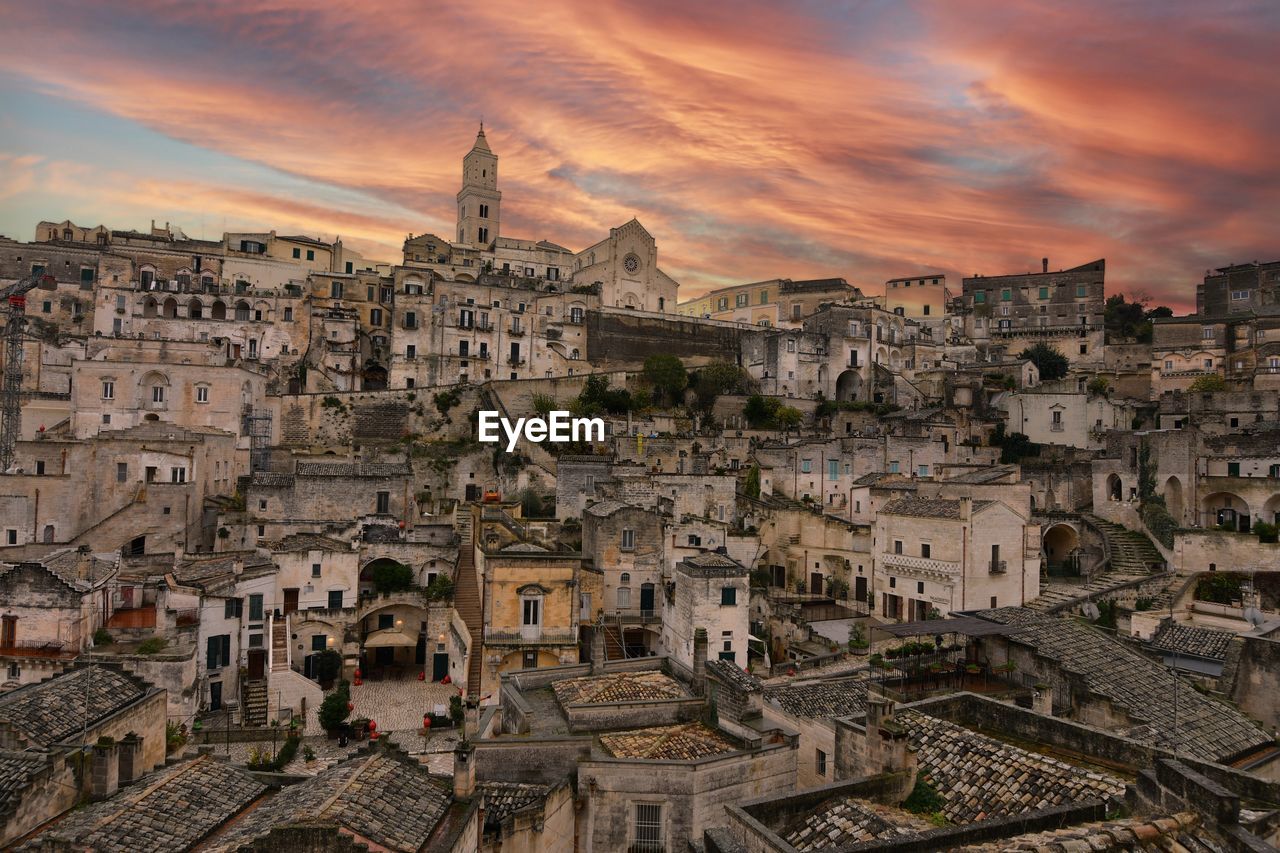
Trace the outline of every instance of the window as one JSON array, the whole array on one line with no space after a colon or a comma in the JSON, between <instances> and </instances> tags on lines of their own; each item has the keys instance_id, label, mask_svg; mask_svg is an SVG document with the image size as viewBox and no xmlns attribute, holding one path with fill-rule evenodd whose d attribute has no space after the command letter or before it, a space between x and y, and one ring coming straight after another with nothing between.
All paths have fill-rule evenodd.
<instances>
[{"instance_id":1,"label":"window","mask_svg":"<svg viewBox=\"0 0 1280 853\"><path fill-rule=\"evenodd\" d=\"M986 293L982 291L974 292L974 304L985 304L986 300Z\"/></svg>"},{"instance_id":2,"label":"window","mask_svg":"<svg viewBox=\"0 0 1280 853\"><path fill-rule=\"evenodd\" d=\"M230 648L230 634L216 635L207 638L206 659L207 670L215 670L231 664Z\"/></svg>"},{"instance_id":3,"label":"window","mask_svg":"<svg viewBox=\"0 0 1280 853\"><path fill-rule=\"evenodd\" d=\"M1227 465L1227 475L1233 477L1240 477L1240 462L1229 462Z\"/></svg>"},{"instance_id":4,"label":"window","mask_svg":"<svg viewBox=\"0 0 1280 853\"><path fill-rule=\"evenodd\" d=\"M406 359L412 360L416 358L416 345L411 344L406 346L406 354L405 352Z\"/></svg>"},{"instance_id":5,"label":"window","mask_svg":"<svg viewBox=\"0 0 1280 853\"><path fill-rule=\"evenodd\" d=\"M374 326L381 326L383 321L382 310L383 309L377 308L370 310L370 324Z\"/></svg>"},{"instance_id":6,"label":"window","mask_svg":"<svg viewBox=\"0 0 1280 853\"><path fill-rule=\"evenodd\" d=\"M540 613L541 597L524 598L523 603L522 624L525 626L540 626Z\"/></svg>"},{"instance_id":7,"label":"window","mask_svg":"<svg viewBox=\"0 0 1280 853\"><path fill-rule=\"evenodd\" d=\"M1043 300L1049 298L1049 287L1039 287L1039 298Z\"/></svg>"},{"instance_id":8,"label":"window","mask_svg":"<svg viewBox=\"0 0 1280 853\"><path fill-rule=\"evenodd\" d=\"M301 252L300 248L292 248L292 257L295 259L301 259Z\"/></svg>"},{"instance_id":9,"label":"window","mask_svg":"<svg viewBox=\"0 0 1280 853\"><path fill-rule=\"evenodd\" d=\"M740 293L736 295L736 307L747 307L749 300L749 294L745 293Z\"/></svg>"},{"instance_id":10,"label":"window","mask_svg":"<svg viewBox=\"0 0 1280 853\"><path fill-rule=\"evenodd\" d=\"M8 529L6 532L6 545L18 545L18 531L15 529Z\"/></svg>"},{"instance_id":11,"label":"window","mask_svg":"<svg viewBox=\"0 0 1280 853\"><path fill-rule=\"evenodd\" d=\"M1011 289L1004 289L1001 293L1001 301L1008 302L1012 300L1012 294Z\"/></svg>"},{"instance_id":12,"label":"window","mask_svg":"<svg viewBox=\"0 0 1280 853\"><path fill-rule=\"evenodd\" d=\"M812 459L803 459L801 462L801 473L811 473L812 469Z\"/></svg>"},{"instance_id":13,"label":"window","mask_svg":"<svg viewBox=\"0 0 1280 853\"><path fill-rule=\"evenodd\" d=\"M479 205L479 216L482 218L488 218L488 205L483 203Z\"/></svg>"},{"instance_id":14,"label":"window","mask_svg":"<svg viewBox=\"0 0 1280 853\"><path fill-rule=\"evenodd\" d=\"M156 404L162 404L165 400L165 390L163 386L152 386L152 402Z\"/></svg>"},{"instance_id":15,"label":"window","mask_svg":"<svg viewBox=\"0 0 1280 853\"><path fill-rule=\"evenodd\" d=\"M187 471L185 467L171 467L171 483L185 483Z\"/></svg>"},{"instance_id":16,"label":"window","mask_svg":"<svg viewBox=\"0 0 1280 853\"><path fill-rule=\"evenodd\" d=\"M839 460L831 459L833 460L828 460L828 469L827 474L829 479L836 479L839 475Z\"/></svg>"},{"instance_id":17,"label":"window","mask_svg":"<svg viewBox=\"0 0 1280 853\"><path fill-rule=\"evenodd\" d=\"M389 506L390 492L386 491L379 491L376 496L376 513L381 514L385 514L389 513Z\"/></svg>"},{"instance_id":18,"label":"window","mask_svg":"<svg viewBox=\"0 0 1280 853\"><path fill-rule=\"evenodd\" d=\"M929 465L923 464L918 466L918 476L924 478L929 476Z\"/></svg>"},{"instance_id":19,"label":"window","mask_svg":"<svg viewBox=\"0 0 1280 853\"><path fill-rule=\"evenodd\" d=\"M763 305L768 304L769 298L769 292L766 288L766 290L761 290L759 294L759 304Z\"/></svg>"},{"instance_id":20,"label":"window","mask_svg":"<svg viewBox=\"0 0 1280 853\"><path fill-rule=\"evenodd\" d=\"M323 652L327 647L327 642L328 638L326 634L314 634L311 639L311 652Z\"/></svg>"},{"instance_id":21,"label":"window","mask_svg":"<svg viewBox=\"0 0 1280 853\"><path fill-rule=\"evenodd\" d=\"M102 398L105 400L114 400L114 381L103 381L102 386Z\"/></svg>"},{"instance_id":22,"label":"window","mask_svg":"<svg viewBox=\"0 0 1280 853\"><path fill-rule=\"evenodd\" d=\"M416 316L416 312L410 311L405 313L405 329L413 329L417 328Z\"/></svg>"},{"instance_id":23,"label":"window","mask_svg":"<svg viewBox=\"0 0 1280 853\"><path fill-rule=\"evenodd\" d=\"M633 828L632 827L633 839L629 849L635 853L663 853L666 849L664 837L661 804L637 803L635 806Z\"/></svg>"},{"instance_id":24,"label":"window","mask_svg":"<svg viewBox=\"0 0 1280 853\"><path fill-rule=\"evenodd\" d=\"M343 296L343 283L338 281L331 281L331 291L330 296L334 299L341 299Z\"/></svg>"},{"instance_id":25,"label":"window","mask_svg":"<svg viewBox=\"0 0 1280 853\"><path fill-rule=\"evenodd\" d=\"M900 540L893 540L893 554L903 554L903 542Z\"/></svg>"},{"instance_id":26,"label":"window","mask_svg":"<svg viewBox=\"0 0 1280 853\"><path fill-rule=\"evenodd\" d=\"M322 563L313 563L311 567L311 576L314 578L320 578L322 575Z\"/></svg>"},{"instance_id":27,"label":"window","mask_svg":"<svg viewBox=\"0 0 1280 853\"><path fill-rule=\"evenodd\" d=\"M1206 327L1202 327L1202 339L1207 340L1213 340L1215 336L1213 327L1209 326L1204 326Z\"/></svg>"},{"instance_id":28,"label":"window","mask_svg":"<svg viewBox=\"0 0 1280 853\"><path fill-rule=\"evenodd\" d=\"M260 593L256 593L249 596L249 620L253 622L261 622L264 618L264 596Z\"/></svg>"},{"instance_id":29,"label":"window","mask_svg":"<svg viewBox=\"0 0 1280 853\"><path fill-rule=\"evenodd\" d=\"M633 550L635 546L635 534L634 530L624 529L621 534L621 546L622 550L627 551Z\"/></svg>"},{"instance_id":30,"label":"window","mask_svg":"<svg viewBox=\"0 0 1280 853\"><path fill-rule=\"evenodd\" d=\"M928 543L921 543L921 558L931 558L931 545Z\"/></svg>"},{"instance_id":31,"label":"window","mask_svg":"<svg viewBox=\"0 0 1280 853\"><path fill-rule=\"evenodd\" d=\"M328 592L328 600L327 604L329 609L341 609L343 606L343 590L332 590Z\"/></svg>"},{"instance_id":32,"label":"window","mask_svg":"<svg viewBox=\"0 0 1280 853\"><path fill-rule=\"evenodd\" d=\"M720 297L717 302L717 310L727 310L728 306L728 297Z\"/></svg>"},{"instance_id":33,"label":"window","mask_svg":"<svg viewBox=\"0 0 1280 853\"><path fill-rule=\"evenodd\" d=\"M889 464L889 472L887 473L895 474L899 473L899 461L891 461Z\"/></svg>"},{"instance_id":34,"label":"window","mask_svg":"<svg viewBox=\"0 0 1280 853\"><path fill-rule=\"evenodd\" d=\"M45 462L42 460L38 460L36 463L36 476L45 475Z\"/></svg>"},{"instance_id":35,"label":"window","mask_svg":"<svg viewBox=\"0 0 1280 853\"><path fill-rule=\"evenodd\" d=\"M815 771L817 775L825 777L827 773L827 754L822 750L819 749L815 751Z\"/></svg>"},{"instance_id":36,"label":"window","mask_svg":"<svg viewBox=\"0 0 1280 853\"><path fill-rule=\"evenodd\" d=\"M209 386L203 385L199 385L196 389L196 403L207 404L209 401Z\"/></svg>"},{"instance_id":37,"label":"window","mask_svg":"<svg viewBox=\"0 0 1280 853\"><path fill-rule=\"evenodd\" d=\"M315 259L315 255L314 250L307 250L306 254L306 258L308 261L312 261Z\"/></svg>"},{"instance_id":38,"label":"window","mask_svg":"<svg viewBox=\"0 0 1280 853\"><path fill-rule=\"evenodd\" d=\"M583 309L580 307L572 307L570 310L570 319L573 324L581 324L583 321Z\"/></svg>"},{"instance_id":39,"label":"window","mask_svg":"<svg viewBox=\"0 0 1280 853\"><path fill-rule=\"evenodd\" d=\"M241 618L243 614L243 599L239 598L230 598L225 600L224 605L224 619Z\"/></svg>"},{"instance_id":40,"label":"window","mask_svg":"<svg viewBox=\"0 0 1280 853\"><path fill-rule=\"evenodd\" d=\"M729 606L736 605L736 587L723 587L721 591L721 606Z\"/></svg>"},{"instance_id":41,"label":"window","mask_svg":"<svg viewBox=\"0 0 1280 853\"><path fill-rule=\"evenodd\" d=\"M117 482L126 482L128 478L128 464L124 462L118 462L116 468L116 476Z\"/></svg>"},{"instance_id":42,"label":"window","mask_svg":"<svg viewBox=\"0 0 1280 853\"><path fill-rule=\"evenodd\" d=\"M383 630L393 628L395 618L394 614L379 614L378 630Z\"/></svg>"}]
</instances>

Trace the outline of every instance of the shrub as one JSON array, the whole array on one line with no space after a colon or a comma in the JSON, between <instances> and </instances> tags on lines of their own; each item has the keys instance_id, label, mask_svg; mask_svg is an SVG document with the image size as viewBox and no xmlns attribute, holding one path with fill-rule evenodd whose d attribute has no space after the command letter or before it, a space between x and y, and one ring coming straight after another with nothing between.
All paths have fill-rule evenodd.
<instances>
[{"instance_id":1,"label":"shrub","mask_svg":"<svg viewBox=\"0 0 1280 853\"><path fill-rule=\"evenodd\" d=\"M1109 393L1110 387L1109 381L1105 377L1097 376L1088 382L1087 389L1090 394L1097 396L1105 396Z\"/></svg>"},{"instance_id":2,"label":"shrub","mask_svg":"<svg viewBox=\"0 0 1280 853\"><path fill-rule=\"evenodd\" d=\"M1143 503L1141 507L1141 516L1144 524L1154 537L1167 548L1172 548L1174 543L1174 534L1179 525L1169 512L1161 498L1151 498Z\"/></svg>"},{"instance_id":3,"label":"shrub","mask_svg":"<svg viewBox=\"0 0 1280 853\"><path fill-rule=\"evenodd\" d=\"M868 648L869 644L866 638L866 632L864 626L859 622L855 622L850 625L848 643L848 647L850 651Z\"/></svg>"},{"instance_id":4,"label":"shrub","mask_svg":"<svg viewBox=\"0 0 1280 853\"><path fill-rule=\"evenodd\" d=\"M749 497L757 499L760 497L761 484L760 481L760 469L758 465L753 464L747 472L744 483L743 492Z\"/></svg>"},{"instance_id":5,"label":"shrub","mask_svg":"<svg viewBox=\"0 0 1280 853\"><path fill-rule=\"evenodd\" d=\"M188 736L186 730L185 725L170 721L166 723L166 754L172 754L180 751L187 744Z\"/></svg>"},{"instance_id":6,"label":"shrub","mask_svg":"<svg viewBox=\"0 0 1280 853\"><path fill-rule=\"evenodd\" d=\"M339 728L349 715L350 711L347 706L350 700L349 683L343 679L335 689L326 695L322 701L318 711L318 720L322 728L328 731L333 731Z\"/></svg>"},{"instance_id":7,"label":"shrub","mask_svg":"<svg viewBox=\"0 0 1280 853\"><path fill-rule=\"evenodd\" d=\"M330 683L341 674L343 660L340 653L332 649L326 649L318 653L315 663L316 680L322 683Z\"/></svg>"},{"instance_id":8,"label":"shrub","mask_svg":"<svg viewBox=\"0 0 1280 853\"><path fill-rule=\"evenodd\" d=\"M670 354L656 354L645 359L643 371L645 378L653 387L656 398L660 398L672 404L680 402L680 395L688 385L688 374L682 362L677 356Z\"/></svg>"},{"instance_id":9,"label":"shrub","mask_svg":"<svg viewBox=\"0 0 1280 853\"><path fill-rule=\"evenodd\" d=\"M1190 384L1187 391L1194 392L1215 392L1227 390L1227 384L1224 378L1216 373L1199 377Z\"/></svg>"},{"instance_id":10,"label":"shrub","mask_svg":"<svg viewBox=\"0 0 1280 853\"><path fill-rule=\"evenodd\" d=\"M781 406L781 402L774 398L767 398L759 394L753 394L747 400L744 406L743 414L749 425L753 428L767 428L773 425L776 413Z\"/></svg>"},{"instance_id":11,"label":"shrub","mask_svg":"<svg viewBox=\"0 0 1280 853\"><path fill-rule=\"evenodd\" d=\"M937 790L921 774L917 779L912 791L902 803L902 809L916 814L934 814L942 812L945 802Z\"/></svg>"},{"instance_id":12,"label":"shrub","mask_svg":"<svg viewBox=\"0 0 1280 853\"><path fill-rule=\"evenodd\" d=\"M1201 578L1197 583L1195 598L1202 601L1225 604L1229 604L1240 598L1242 583L1240 578L1229 574L1218 574L1214 573Z\"/></svg>"},{"instance_id":13,"label":"shrub","mask_svg":"<svg viewBox=\"0 0 1280 853\"><path fill-rule=\"evenodd\" d=\"M168 640L162 637L151 637L141 643L137 650L138 654L145 655L149 655L158 653L165 649L168 644Z\"/></svg>"},{"instance_id":14,"label":"shrub","mask_svg":"<svg viewBox=\"0 0 1280 853\"><path fill-rule=\"evenodd\" d=\"M450 696L449 711L449 715L455 726L461 726L465 717L465 712L461 696L457 695Z\"/></svg>"},{"instance_id":15,"label":"shrub","mask_svg":"<svg viewBox=\"0 0 1280 853\"><path fill-rule=\"evenodd\" d=\"M111 634L105 627L100 627L93 633L93 642L95 646L101 646L110 645L113 641Z\"/></svg>"},{"instance_id":16,"label":"shrub","mask_svg":"<svg viewBox=\"0 0 1280 853\"><path fill-rule=\"evenodd\" d=\"M1277 543L1280 539L1280 526L1272 523L1264 522L1257 522L1253 527L1253 532L1258 535L1260 542L1267 543Z\"/></svg>"},{"instance_id":17,"label":"shrub","mask_svg":"<svg viewBox=\"0 0 1280 853\"><path fill-rule=\"evenodd\" d=\"M456 406L460 401L461 396L459 391L455 390L450 390L437 393L433 396L433 401L437 409L441 415L447 415L450 409Z\"/></svg>"},{"instance_id":18,"label":"shrub","mask_svg":"<svg viewBox=\"0 0 1280 853\"><path fill-rule=\"evenodd\" d=\"M442 574L438 574L427 587L426 592L428 599L434 601L451 599L453 595L453 591L454 587L453 582L448 576Z\"/></svg>"}]
</instances>

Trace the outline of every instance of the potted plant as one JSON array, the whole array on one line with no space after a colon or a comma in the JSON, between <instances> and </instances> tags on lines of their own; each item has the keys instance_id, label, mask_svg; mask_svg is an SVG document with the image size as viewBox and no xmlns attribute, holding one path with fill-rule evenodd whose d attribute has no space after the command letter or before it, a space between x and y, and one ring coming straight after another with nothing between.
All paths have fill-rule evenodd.
<instances>
[{"instance_id":1,"label":"potted plant","mask_svg":"<svg viewBox=\"0 0 1280 853\"><path fill-rule=\"evenodd\" d=\"M303 754L305 763L309 765L315 761L316 757L315 750L309 745L303 746Z\"/></svg>"}]
</instances>

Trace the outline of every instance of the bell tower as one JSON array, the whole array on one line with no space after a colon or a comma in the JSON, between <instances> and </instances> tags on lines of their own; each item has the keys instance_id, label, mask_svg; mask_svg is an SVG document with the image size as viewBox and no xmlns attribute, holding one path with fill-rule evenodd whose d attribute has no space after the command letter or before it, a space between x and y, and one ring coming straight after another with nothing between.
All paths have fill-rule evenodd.
<instances>
[{"instance_id":1,"label":"bell tower","mask_svg":"<svg viewBox=\"0 0 1280 853\"><path fill-rule=\"evenodd\" d=\"M482 123L472 148L463 158L462 185L457 197L457 243L483 248L491 244L499 235L501 193L497 188L497 174L498 156L489 148Z\"/></svg>"}]
</instances>

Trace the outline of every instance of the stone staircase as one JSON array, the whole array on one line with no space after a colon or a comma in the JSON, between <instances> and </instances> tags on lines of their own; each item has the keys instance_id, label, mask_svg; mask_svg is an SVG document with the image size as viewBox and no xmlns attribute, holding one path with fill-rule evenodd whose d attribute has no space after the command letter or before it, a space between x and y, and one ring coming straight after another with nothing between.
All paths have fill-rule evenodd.
<instances>
[{"instance_id":1,"label":"stone staircase","mask_svg":"<svg viewBox=\"0 0 1280 853\"><path fill-rule=\"evenodd\" d=\"M1099 531L1105 541L1109 559L1104 570L1083 583L1055 582L1042 584L1040 595L1025 605L1030 609L1049 612L1062 610L1099 595L1144 579L1159 572L1152 569L1164 563L1162 555L1145 535L1092 515L1084 515L1087 522Z\"/></svg>"},{"instance_id":2,"label":"stone staircase","mask_svg":"<svg viewBox=\"0 0 1280 853\"><path fill-rule=\"evenodd\" d=\"M288 642L289 634L287 617L280 617L273 620L271 631L271 656L270 671L275 672L285 671L290 668Z\"/></svg>"},{"instance_id":3,"label":"stone staircase","mask_svg":"<svg viewBox=\"0 0 1280 853\"><path fill-rule=\"evenodd\" d=\"M474 559L474 541L472 508L468 503L458 507L456 525L459 538L459 555L454 581L454 608L468 629L471 637L467 682L467 698L478 698L481 690L483 648L483 617Z\"/></svg>"},{"instance_id":4,"label":"stone staircase","mask_svg":"<svg viewBox=\"0 0 1280 853\"><path fill-rule=\"evenodd\" d=\"M620 624L614 623L602 622L598 628L603 632L605 644L605 661L625 659L626 651L623 641L623 630Z\"/></svg>"},{"instance_id":5,"label":"stone staircase","mask_svg":"<svg viewBox=\"0 0 1280 853\"><path fill-rule=\"evenodd\" d=\"M242 708L242 725L248 727L261 727L267 725L268 715L268 686L265 680L245 681L243 685Z\"/></svg>"}]
</instances>

